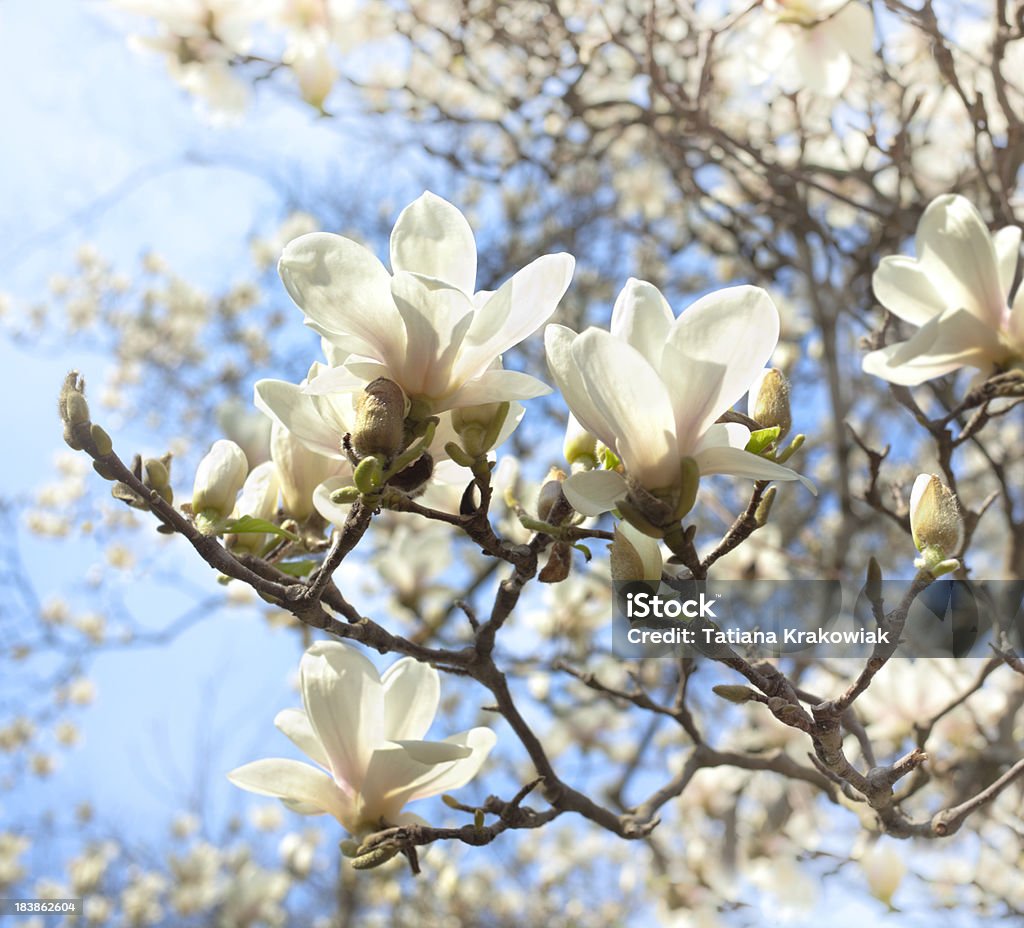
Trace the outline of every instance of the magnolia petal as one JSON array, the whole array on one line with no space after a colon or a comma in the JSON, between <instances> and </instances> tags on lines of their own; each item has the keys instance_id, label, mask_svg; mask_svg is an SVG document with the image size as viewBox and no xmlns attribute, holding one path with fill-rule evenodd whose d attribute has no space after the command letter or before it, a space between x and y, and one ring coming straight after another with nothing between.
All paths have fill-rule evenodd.
<instances>
[{"instance_id":1,"label":"magnolia petal","mask_svg":"<svg viewBox=\"0 0 1024 928\"><path fill-rule=\"evenodd\" d=\"M406 801L429 797L451 789L456 789L464 785L478 773L497 740L495 733L490 728L478 727L445 739L446 743L469 748L472 752L463 759L455 761L447 767L439 765L409 785L409 792Z\"/></svg>"},{"instance_id":2,"label":"magnolia petal","mask_svg":"<svg viewBox=\"0 0 1024 928\"><path fill-rule=\"evenodd\" d=\"M618 296L613 307L610 329L612 335L625 341L639 351L656 370L660 369L663 350L671 327L675 320L672 310L662 294L653 284L631 277Z\"/></svg>"},{"instance_id":3,"label":"magnolia petal","mask_svg":"<svg viewBox=\"0 0 1024 928\"><path fill-rule=\"evenodd\" d=\"M1002 351L997 333L979 320L966 309L956 308L947 311L921 328L891 356L889 364L898 365L917 359L939 361L956 358L962 363L970 363L986 358L996 358Z\"/></svg>"},{"instance_id":4,"label":"magnolia petal","mask_svg":"<svg viewBox=\"0 0 1024 928\"><path fill-rule=\"evenodd\" d=\"M1007 226L992 235L993 245L996 253L1000 286L1002 293L1009 294L1012 287L1019 260L1022 231L1020 227L1014 226Z\"/></svg>"},{"instance_id":5,"label":"magnolia petal","mask_svg":"<svg viewBox=\"0 0 1024 928\"><path fill-rule=\"evenodd\" d=\"M464 343L464 349L456 370L460 378L473 378L486 369L493 359L531 335L552 315L570 283L576 261L571 255L560 253L541 256L519 271L499 288L475 313Z\"/></svg>"},{"instance_id":6,"label":"magnolia petal","mask_svg":"<svg viewBox=\"0 0 1024 928\"><path fill-rule=\"evenodd\" d=\"M999 328L1006 303L1006 294L1001 288L996 253L990 233L976 208L964 197L957 195L942 195L931 202L919 221L915 242L918 260L940 293L945 294L947 305L967 310L993 329Z\"/></svg>"},{"instance_id":7,"label":"magnolia petal","mask_svg":"<svg viewBox=\"0 0 1024 928\"><path fill-rule=\"evenodd\" d=\"M405 352L405 332L390 293L390 276L384 267L368 249L348 239L329 233L311 233L294 240L286 246L279 263L279 273L290 295L320 332L338 336L351 334L373 348L380 361L397 366Z\"/></svg>"},{"instance_id":8,"label":"magnolia petal","mask_svg":"<svg viewBox=\"0 0 1024 928\"><path fill-rule=\"evenodd\" d=\"M477 267L477 249L472 229L462 213L452 204L428 190L402 211L392 231L390 241L390 257L392 269L395 273L407 271L444 281L471 297L474 291Z\"/></svg>"},{"instance_id":9,"label":"magnolia petal","mask_svg":"<svg viewBox=\"0 0 1024 928\"><path fill-rule=\"evenodd\" d=\"M301 388L303 393L315 396L321 396L361 390L366 383L365 379L348 368L359 362L350 361L348 365L340 367L326 369ZM375 364L375 369L379 369ZM388 369L385 365L384 370Z\"/></svg>"},{"instance_id":10,"label":"magnolia petal","mask_svg":"<svg viewBox=\"0 0 1024 928\"><path fill-rule=\"evenodd\" d=\"M882 259L872 278L872 285L876 299L890 312L909 323L920 326L924 325L931 319L941 314L948 306L947 300L936 289L931 279L917 260L904 256L890 256Z\"/></svg>"},{"instance_id":11,"label":"magnolia petal","mask_svg":"<svg viewBox=\"0 0 1024 928\"><path fill-rule=\"evenodd\" d=\"M406 657L398 661L386 670L381 679L384 697L384 718L381 740L402 741L412 739L422 739L433 721L440 698L440 682L438 672L428 664Z\"/></svg>"},{"instance_id":12,"label":"magnolia petal","mask_svg":"<svg viewBox=\"0 0 1024 928\"><path fill-rule=\"evenodd\" d=\"M421 764L432 766L457 760L467 757L472 754L472 750L465 746L448 742L434 742L422 740L394 740L390 743L400 745L412 759Z\"/></svg>"},{"instance_id":13,"label":"magnolia petal","mask_svg":"<svg viewBox=\"0 0 1024 928\"><path fill-rule=\"evenodd\" d=\"M1024 356L1024 286L1020 286L1017 290L1010 315L1008 326L1008 332L1019 356Z\"/></svg>"},{"instance_id":14,"label":"magnolia petal","mask_svg":"<svg viewBox=\"0 0 1024 928\"><path fill-rule=\"evenodd\" d=\"M830 37L856 62L862 65L870 65L875 61L874 42L874 20L870 7L858 2L848 2L843 5L844 0L840 0L839 4L842 8L829 18L822 26Z\"/></svg>"},{"instance_id":15,"label":"magnolia petal","mask_svg":"<svg viewBox=\"0 0 1024 928\"><path fill-rule=\"evenodd\" d=\"M676 409L676 428L681 452L691 448L723 412L730 408L743 396L770 358L778 342L780 322L778 312L766 290L751 286L740 286L720 290L703 297L682 313L671 328L661 370Z\"/></svg>"},{"instance_id":16,"label":"magnolia petal","mask_svg":"<svg viewBox=\"0 0 1024 928\"><path fill-rule=\"evenodd\" d=\"M562 492L575 511L586 516L596 516L616 508L618 504L627 494L627 485L622 475L614 471L589 471L570 475L562 484Z\"/></svg>"},{"instance_id":17,"label":"magnolia petal","mask_svg":"<svg viewBox=\"0 0 1024 928\"><path fill-rule=\"evenodd\" d=\"M966 362L960 359L948 359L941 361L936 361L927 357L915 358L901 364L893 364L891 358L905 346L906 342L900 342L866 354L862 361L862 368L865 372L894 384L906 386L915 386L932 379L943 376L962 367Z\"/></svg>"},{"instance_id":18,"label":"magnolia petal","mask_svg":"<svg viewBox=\"0 0 1024 928\"><path fill-rule=\"evenodd\" d=\"M750 438L750 429L740 423L716 423L705 432L695 450L699 451L714 447L728 447L744 449Z\"/></svg>"},{"instance_id":19,"label":"magnolia petal","mask_svg":"<svg viewBox=\"0 0 1024 928\"><path fill-rule=\"evenodd\" d=\"M326 769L330 767L329 761L322 745L316 735L305 712L299 709L284 709L279 712L274 720L275 726L293 742L309 758Z\"/></svg>"},{"instance_id":20,"label":"magnolia petal","mask_svg":"<svg viewBox=\"0 0 1024 928\"><path fill-rule=\"evenodd\" d=\"M591 399L572 353L572 344L579 335L565 326L551 324L545 328L545 349L549 371L559 390L573 414L586 431L597 437L609 447L614 445L615 433Z\"/></svg>"},{"instance_id":21,"label":"magnolia petal","mask_svg":"<svg viewBox=\"0 0 1024 928\"><path fill-rule=\"evenodd\" d=\"M329 767L336 780L346 782L358 793L361 789L374 744L378 743L383 722L383 691L376 668L366 657L354 648L340 642L324 641L316 643L306 651L300 663L300 685L305 710L315 734L323 746L329 761Z\"/></svg>"},{"instance_id":22,"label":"magnolia petal","mask_svg":"<svg viewBox=\"0 0 1024 928\"><path fill-rule=\"evenodd\" d=\"M719 446L705 449L694 455L702 475L725 474L759 480L791 481L798 480L813 494L817 496L817 490L810 480L791 469L772 461L738 448Z\"/></svg>"},{"instance_id":23,"label":"magnolia petal","mask_svg":"<svg viewBox=\"0 0 1024 928\"><path fill-rule=\"evenodd\" d=\"M794 39L792 51L794 62L802 77L805 86L825 97L838 97L849 82L852 71L851 59L843 45L831 32L826 23L810 28L798 27L801 33Z\"/></svg>"},{"instance_id":24,"label":"magnolia petal","mask_svg":"<svg viewBox=\"0 0 1024 928\"><path fill-rule=\"evenodd\" d=\"M551 388L538 379L523 373L498 369L486 371L476 378L466 383L452 395L434 404L434 412L451 409L515 400L530 399L545 395L551 392Z\"/></svg>"},{"instance_id":25,"label":"magnolia petal","mask_svg":"<svg viewBox=\"0 0 1024 928\"><path fill-rule=\"evenodd\" d=\"M589 329L572 342L572 355L581 374L588 394L604 419L615 430L614 447L629 473L645 487L652 490L672 486L680 476L675 431L675 415L666 385L644 356L631 346L598 329Z\"/></svg>"},{"instance_id":26,"label":"magnolia petal","mask_svg":"<svg viewBox=\"0 0 1024 928\"><path fill-rule=\"evenodd\" d=\"M313 506L322 517L337 528L342 528L347 520L351 504L340 504L332 502L330 497L333 492L344 487L352 485L352 478L348 476L331 477L318 486L313 493Z\"/></svg>"},{"instance_id":27,"label":"magnolia petal","mask_svg":"<svg viewBox=\"0 0 1024 928\"><path fill-rule=\"evenodd\" d=\"M342 457L340 443L342 436L352 428L340 415L330 417L335 421L326 421L313 397L305 394L301 386L282 381L265 379L257 382L254 389L254 402L257 408L285 429L312 451L337 459Z\"/></svg>"},{"instance_id":28,"label":"magnolia petal","mask_svg":"<svg viewBox=\"0 0 1024 928\"><path fill-rule=\"evenodd\" d=\"M308 810L303 814L313 814L314 809L332 815L344 825L349 820L351 807L345 796L325 772L302 762L288 759L271 758L251 762L233 770L226 776L235 786L257 794L283 799L293 808Z\"/></svg>"}]
</instances>

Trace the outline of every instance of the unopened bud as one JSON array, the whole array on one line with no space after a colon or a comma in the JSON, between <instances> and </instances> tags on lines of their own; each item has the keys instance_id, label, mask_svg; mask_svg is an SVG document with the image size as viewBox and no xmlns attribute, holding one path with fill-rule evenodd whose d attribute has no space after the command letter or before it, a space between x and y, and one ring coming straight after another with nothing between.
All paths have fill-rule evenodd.
<instances>
[{"instance_id":1,"label":"unopened bud","mask_svg":"<svg viewBox=\"0 0 1024 928\"><path fill-rule=\"evenodd\" d=\"M351 434L352 446L360 458L379 454L389 459L402 450L405 434L406 400L403 392L397 384L385 378L377 378L365 387L357 403L355 426Z\"/></svg>"},{"instance_id":2,"label":"unopened bud","mask_svg":"<svg viewBox=\"0 0 1024 928\"><path fill-rule=\"evenodd\" d=\"M470 456L477 457L486 454L496 443L509 412L510 402L502 402L454 409L451 415L452 425L459 436L463 447Z\"/></svg>"},{"instance_id":3,"label":"unopened bud","mask_svg":"<svg viewBox=\"0 0 1024 928\"><path fill-rule=\"evenodd\" d=\"M869 601L874 603L878 603L882 601L883 589L883 572L876 558L872 556L869 560L866 574L865 593Z\"/></svg>"},{"instance_id":4,"label":"unopened bud","mask_svg":"<svg viewBox=\"0 0 1024 928\"><path fill-rule=\"evenodd\" d=\"M754 516L756 526L759 528L764 526L767 522L769 518L771 510L777 494L777 488L774 486L769 487L756 507Z\"/></svg>"},{"instance_id":5,"label":"unopened bud","mask_svg":"<svg viewBox=\"0 0 1024 928\"><path fill-rule=\"evenodd\" d=\"M380 487L383 479L383 472L380 461L375 455L363 459L354 470L353 477L355 485L362 494L371 494Z\"/></svg>"},{"instance_id":6,"label":"unopened bud","mask_svg":"<svg viewBox=\"0 0 1024 928\"><path fill-rule=\"evenodd\" d=\"M910 521L913 540L918 550L923 552L927 548L935 549L941 555L940 559L947 558L959 549L963 535L963 519L955 493L942 483L936 475L921 474L916 479L912 489L910 504Z\"/></svg>"},{"instance_id":7,"label":"unopened bud","mask_svg":"<svg viewBox=\"0 0 1024 928\"><path fill-rule=\"evenodd\" d=\"M242 449L232 441L223 439L216 441L198 466L195 478L191 506L194 513L205 513L208 518L226 518L234 508L236 498L246 478L248 471L248 462Z\"/></svg>"},{"instance_id":8,"label":"unopened bud","mask_svg":"<svg viewBox=\"0 0 1024 928\"><path fill-rule=\"evenodd\" d=\"M542 485L538 494L536 509L538 518L545 522L550 522L556 507L564 509L567 516L569 511L562 488L562 483L567 475L559 468L553 467L549 472L545 481Z\"/></svg>"},{"instance_id":9,"label":"unopened bud","mask_svg":"<svg viewBox=\"0 0 1024 928\"><path fill-rule=\"evenodd\" d=\"M614 539L610 547L610 568L613 581L619 583L642 581L660 582L662 574L663 564L660 547L657 541L626 522L620 522L615 526Z\"/></svg>"},{"instance_id":10,"label":"unopened bud","mask_svg":"<svg viewBox=\"0 0 1024 928\"><path fill-rule=\"evenodd\" d=\"M754 691L747 687L742 685L717 685L712 687L712 691L721 698L726 700L735 704L742 704L750 701L755 695Z\"/></svg>"},{"instance_id":11,"label":"unopened bud","mask_svg":"<svg viewBox=\"0 0 1024 928\"><path fill-rule=\"evenodd\" d=\"M594 469L597 465L597 439L591 433L587 432L575 417L570 412L567 424L563 447L564 459L571 465L586 469Z\"/></svg>"},{"instance_id":12,"label":"unopened bud","mask_svg":"<svg viewBox=\"0 0 1024 928\"><path fill-rule=\"evenodd\" d=\"M66 377L60 391L58 402L59 413L64 426L63 435L65 442L74 450L83 450L89 437L90 412L84 393L84 382L76 371L71 371Z\"/></svg>"},{"instance_id":13,"label":"unopened bud","mask_svg":"<svg viewBox=\"0 0 1024 928\"><path fill-rule=\"evenodd\" d=\"M680 460L680 473L679 494L675 514L675 520L681 520L690 512L695 504L700 480L700 473L699 466L694 458L686 456Z\"/></svg>"},{"instance_id":14,"label":"unopened bud","mask_svg":"<svg viewBox=\"0 0 1024 928\"><path fill-rule=\"evenodd\" d=\"M372 869L382 865L394 857L398 852L398 848L393 845L380 845L352 859L352 866L358 870Z\"/></svg>"},{"instance_id":15,"label":"unopened bud","mask_svg":"<svg viewBox=\"0 0 1024 928\"><path fill-rule=\"evenodd\" d=\"M92 423L90 426L90 434L97 453L101 457L111 454L113 450L112 440L107 432L98 424Z\"/></svg>"},{"instance_id":16,"label":"unopened bud","mask_svg":"<svg viewBox=\"0 0 1024 928\"><path fill-rule=\"evenodd\" d=\"M780 440L790 430L792 423L790 403L790 383L781 370L770 368L765 370L751 388L748 395L748 415L764 428L780 427Z\"/></svg>"},{"instance_id":17,"label":"unopened bud","mask_svg":"<svg viewBox=\"0 0 1024 928\"><path fill-rule=\"evenodd\" d=\"M168 466L160 459L149 458L144 461L144 481L147 486L158 491L163 489L169 487L170 477Z\"/></svg>"},{"instance_id":18,"label":"unopened bud","mask_svg":"<svg viewBox=\"0 0 1024 928\"><path fill-rule=\"evenodd\" d=\"M346 486L333 491L330 495L331 502L337 505L349 505L355 502L361 495L359 489L354 486Z\"/></svg>"},{"instance_id":19,"label":"unopened bud","mask_svg":"<svg viewBox=\"0 0 1024 928\"><path fill-rule=\"evenodd\" d=\"M277 514L279 484L275 464L268 461L256 466L246 479L232 513L234 519L248 516L267 521L273 521ZM268 537L265 533L250 532L238 534L228 534L224 541L230 548L257 553L265 547Z\"/></svg>"}]
</instances>

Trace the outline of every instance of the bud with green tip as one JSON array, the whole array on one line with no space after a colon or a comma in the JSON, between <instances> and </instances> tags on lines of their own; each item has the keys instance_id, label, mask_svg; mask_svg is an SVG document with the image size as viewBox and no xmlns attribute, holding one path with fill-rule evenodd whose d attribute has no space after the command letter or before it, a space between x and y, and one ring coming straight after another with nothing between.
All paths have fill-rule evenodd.
<instances>
[{"instance_id":1,"label":"bud with green tip","mask_svg":"<svg viewBox=\"0 0 1024 928\"><path fill-rule=\"evenodd\" d=\"M769 368L764 371L751 387L748 394L748 415L764 428L780 427L779 438L785 437L792 425L790 402L790 383L781 370L774 368Z\"/></svg>"},{"instance_id":2,"label":"bud with green tip","mask_svg":"<svg viewBox=\"0 0 1024 928\"><path fill-rule=\"evenodd\" d=\"M536 506L537 516L541 521L550 522L553 514L557 508L564 508L567 516L571 511L562 491L562 483L567 475L562 470L556 467L552 467L539 491Z\"/></svg>"},{"instance_id":3,"label":"bud with green tip","mask_svg":"<svg viewBox=\"0 0 1024 928\"><path fill-rule=\"evenodd\" d=\"M963 517L956 495L936 475L920 474L915 481L910 498L910 520L913 542L922 556L915 560L915 565L937 577L957 569L960 563L952 557L959 550L963 539Z\"/></svg>"},{"instance_id":4,"label":"bud with green tip","mask_svg":"<svg viewBox=\"0 0 1024 928\"><path fill-rule=\"evenodd\" d=\"M63 425L63 439L74 450L83 450L90 436L90 410L84 395L84 381L76 371L72 371L67 374L61 388L58 401L58 409Z\"/></svg>"},{"instance_id":5,"label":"bud with green tip","mask_svg":"<svg viewBox=\"0 0 1024 928\"><path fill-rule=\"evenodd\" d=\"M638 581L659 582L662 576L663 564L660 546L657 541L626 522L620 522L614 528L614 540L610 547L610 568L613 581L619 583Z\"/></svg>"},{"instance_id":6,"label":"bud with green tip","mask_svg":"<svg viewBox=\"0 0 1024 928\"><path fill-rule=\"evenodd\" d=\"M721 698L726 700L735 704L743 704L752 700L756 695L754 691L748 687L741 685L734 685L725 684L712 686L712 691Z\"/></svg>"},{"instance_id":7,"label":"bud with green tip","mask_svg":"<svg viewBox=\"0 0 1024 928\"><path fill-rule=\"evenodd\" d=\"M353 474L354 483L361 493L366 494L372 493L380 487L383 479L383 470L379 459L374 456L363 458L357 466Z\"/></svg>"},{"instance_id":8,"label":"bud with green tip","mask_svg":"<svg viewBox=\"0 0 1024 928\"><path fill-rule=\"evenodd\" d=\"M585 429L571 412L568 418L563 446L563 451L565 459L572 467L589 470L597 467L597 438Z\"/></svg>"},{"instance_id":9,"label":"bud with green tip","mask_svg":"<svg viewBox=\"0 0 1024 928\"><path fill-rule=\"evenodd\" d=\"M233 510L237 496L248 474L248 464L245 454L239 446L230 440L221 439L215 442L198 466L195 478L191 506L199 527L204 534L213 534L216 529L216 523L228 517Z\"/></svg>"},{"instance_id":10,"label":"bud with green tip","mask_svg":"<svg viewBox=\"0 0 1024 928\"><path fill-rule=\"evenodd\" d=\"M468 454L474 457L484 456L497 443L501 430L509 414L510 403L505 402L458 408L452 411L451 416L452 425L459 436L463 447Z\"/></svg>"},{"instance_id":11,"label":"bud with green tip","mask_svg":"<svg viewBox=\"0 0 1024 928\"><path fill-rule=\"evenodd\" d=\"M351 434L352 446L360 458L373 455L380 455L389 458L399 453L405 445L406 398L400 387L392 381L385 378L378 378L366 386L357 403L356 412L356 422Z\"/></svg>"}]
</instances>

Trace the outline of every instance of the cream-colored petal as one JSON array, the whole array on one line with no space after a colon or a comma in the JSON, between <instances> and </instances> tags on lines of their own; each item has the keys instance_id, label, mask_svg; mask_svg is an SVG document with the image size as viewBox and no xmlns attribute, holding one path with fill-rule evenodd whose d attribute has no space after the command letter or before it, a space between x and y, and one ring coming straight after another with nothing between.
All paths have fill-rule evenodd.
<instances>
[{"instance_id":1,"label":"cream-colored petal","mask_svg":"<svg viewBox=\"0 0 1024 928\"><path fill-rule=\"evenodd\" d=\"M422 739L430 727L436 713L440 697L440 682L438 672L428 664L405 656L386 670L381 679L384 695L384 721L380 739L393 741L414 740Z\"/></svg>"},{"instance_id":2,"label":"cream-colored petal","mask_svg":"<svg viewBox=\"0 0 1024 928\"><path fill-rule=\"evenodd\" d=\"M255 761L235 769L228 774L228 778L235 786L257 794L279 798L287 801L291 807L306 810L303 814L315 814L312 810L316 809L333 816L346 827L351 819L351 806L347 798L327 773L302 762L286 759L273 758Z\"/></svg>"},{"instance_id":3,"label":"cream-colored petal","mask_svg":"<svg viewBox=\"0 0 1024 928\"><path fill-rule=\"evenodd\" d=\"M327 770L330 766L329 761L325 751L314 731L305 712L300 709L282 709L274 719L275 726L312 760Z\"/></svg>"},{"instance_id":4,"label":"cream-colored petal","mask_svg":"<svg viewBox=\"0 0 1024 928\"><path fill-rule=\"evenodd\" d=\"M631 277L618 296L613 308L610 330L612 335L625 341L638 350L656 370L660 369L663 350L671 327L675 320L673 313L661 292L653 284Z\"/></svg>"},{"instance_id":5,"label":"cream-colored petal","mask_svg":"<svg viewBox=\"0 0 1024 928\"><path fill-rule=\"evenodd\" d=\"M444 281L471 297L474 292L477 262L476 244L472 230L462 213L452 204L428 190L402 211L392 231L390 242L391 266L395 273L406 271Z\"/></svg>"},{"instance_id":6,"label":"cream-colored petal","mask_svg":"<svg viewBox=\"0 0 1024 928\"><path fill-rule=\"evenodd\" d=\"M590 471L570 475L562 484L562 490L572 508L584 516L596 516L616 508L618 504L627 494L627 485L621 474L613 471Z\"/></svg>"}]
</instances>

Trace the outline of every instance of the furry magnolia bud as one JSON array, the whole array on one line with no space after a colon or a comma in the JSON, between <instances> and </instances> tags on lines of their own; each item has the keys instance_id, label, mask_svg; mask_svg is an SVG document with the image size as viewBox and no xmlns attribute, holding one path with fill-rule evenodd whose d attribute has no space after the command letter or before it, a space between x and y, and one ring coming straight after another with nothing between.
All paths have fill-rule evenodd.
<instances>
[{"instance_id":1,"label":"furry magnolia bud","mask_svg":"<svg viewBox=\"0 0 1024 928\"><path fill-rule=\"evenodd\" d=\"M946 557L953 555L959 549L963 535L963 519L956 495L935 475L920 474L915 481L910 498L910 520L913 539L918 551L923 551L927 548L936 548Z\"/></svg>"},{"instance_id":2,"label":"furry magnolia bud","mask_svg":"<svg viewBox=\"0 0 1024 928\"><path fill-rule=\"evenodd\" d=\"M622 522L616 525L614 532L615 537L610 548L610 568L613 581L619 583L638 581L657 582L661 580L663 564L660 548L658 542L635 528L627 522Z\"/></svg>"},{"instance_id":3,"label":"furry magnolia bud","mask_svg":"<svg viewBox=\"0 0 1024 928\"><path fill-rule=\"evenodd\" d=\"M790 401L790 383L781 370L769 367L751 387L748 396L748 415L764 428L780 427L779 435L780 439L788 433L792 424Z\"/></svg>"},{"instance_id":4,"label":"furry magnolia bud","mask_svg":"<svg viewBox=\"0 0 1024 928\"><path fill-rule=\"evenodd\" d=\"M378 378L367 385L357 403L355 426L351 434L352 446L359 457L379 455L389 458L399 453L404 446L405 430L406 400L403 392L397 384L385 378Z\"/></svg>"},{"instance_id":5,"label":"furry magnolia bud","mask_svg":"<svg viewBox=\"0 0 1024 928\"><path fill-rule=\"evenodd\" d=\"M60 392L58 402L58 410L64 426L63 435L65 442L74 450L82 450L90 438L90 410L84 395L84 381L76 371L70 371L66 377Z\"/></svg>"}]
</instances>

